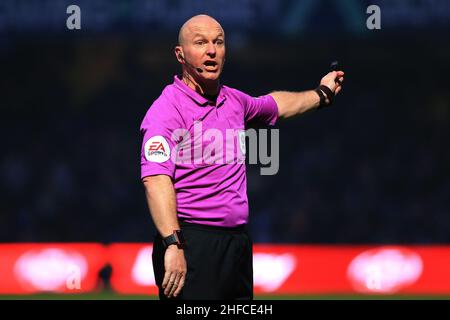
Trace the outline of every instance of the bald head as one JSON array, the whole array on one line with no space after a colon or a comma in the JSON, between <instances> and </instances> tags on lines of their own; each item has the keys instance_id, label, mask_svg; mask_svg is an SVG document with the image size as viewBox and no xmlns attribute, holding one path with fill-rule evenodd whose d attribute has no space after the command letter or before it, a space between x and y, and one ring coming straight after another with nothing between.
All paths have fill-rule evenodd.
<instances>
[{"instance_id":1,"label":"bald head","mask_svg":"<svg viewBox=\"0 0 450 320\"><path fill-rule=\"evenodd\" d=\"M215 92L218 87L219 79L225 60L225 38L224 31L220 24L213 18L207 15L196 15L184 23L179 32L179 43L175 48L174 52L178 62L182 65L183 71L183 78L191 84L196 84L191 87L195 90L200 86L204 86L205 92Z\"/></svg>"},{"instance_id":2,"label":"bald head","mask_svg":"<svg viewBox=\"0 0 450 320\"><path fill-rule=\"evenodd\" d=\"M179 45L183 45L186 41L186 40L191 38L199 31L206 29L212 30L216 30L220 32L224 35L224 31L218 21L213 18L209 16L204 14L200 14L192 17L184 23L180 29L179 33L178 38Z\"/></svg>"}]
</instances>

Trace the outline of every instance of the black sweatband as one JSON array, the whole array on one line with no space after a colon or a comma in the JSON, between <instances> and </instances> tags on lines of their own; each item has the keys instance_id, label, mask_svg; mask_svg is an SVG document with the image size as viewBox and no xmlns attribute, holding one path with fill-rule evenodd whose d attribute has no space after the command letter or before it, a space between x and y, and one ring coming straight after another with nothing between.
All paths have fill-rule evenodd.
<instances>
[{"instance_id":1,"label":"black sweatband","mask_svg":"<svg viewBox=\"0 0 450 320\"><path fill-rule=\"evenodd\" d=\"M331 89L330 90L327 86L321 85L319 87L314 90L319 96L320 99L320 103L318 108L321 108L325 106L329 106L332 104L334 96L335 96ZM329 103L326 103L326 99L330 100L329 101Z\"/></svg>"},{"instance_id":2,"label":"black sweatband","mask_svg":"<svg viewBox=\"0 0 450 320\"><path fill-rule=\"evenodd\" d=\"M320 99L319 107L317 108L320 108L326 105L326 98L324 94L320 89L319 87L313 90L318 94L318 95Z\"/></svg>"},{"instance_id":3,"label":"black sweatband","mask_svg":"<svg viewBox=\"0 0 450 320\"><path fill-rule=\"evenodd\" d=\"M325 93L329 101L329 105L331 105L333 101L333 99L335 95L333 91L326 86L324 85L320 85L319 88L320 89Z\"/></svg>"}]
</instances>

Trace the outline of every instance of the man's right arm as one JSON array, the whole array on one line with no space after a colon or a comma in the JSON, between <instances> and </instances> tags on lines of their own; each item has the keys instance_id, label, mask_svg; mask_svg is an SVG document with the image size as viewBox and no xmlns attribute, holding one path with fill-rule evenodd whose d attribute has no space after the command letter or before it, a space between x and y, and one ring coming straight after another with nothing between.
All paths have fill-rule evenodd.
<instances>
[{"instance_id":1,"label":"man's right arm","mask_svg":"<svg viewBox=\"0 0 450 320\"><path fill-rule=\"evenodd\" d=\"M313 89L308 91L298 92L276 91L269 94L276 100L278 111L279 118L290 118L306 112L311 109L319 107L320 103L320 97ZM323 85L329 89L336 95L342 90L342 83L344 80L344 71L332 71L323 77L320 82L320 85ZM338 84L335 80L339 78L340 82ZM331 103L329 99L326 99L327 103ZM327 96L325 92L322 95Z\"/></svg>"},{"instance_id":2,"label":"man's right arm","mask_svg":"<svg viewBox=\"0 0 450 320\"><path fill-rule=\"evenodd\" d=\"M142 180L145 187L146 198L151 215L155 225L159 233L164 238L171 235L174 230L180 230L177 218L175 190L171 178L166 175L145 176ZM174 245L170 245L165 252L165 273L162 285L165 295L169 297L176 296L179 294L184 284L187 271L186 263L183 250Z\"/></svg>"},{"instance_id":3,"label":"man's right arm","mask_svg":"<svg viewBox=\"0 0 450 320\"><path fill-rule=\"evenodd\" d=\"M152 176L148 176L142 179L145 189L147 203L154 223L160 235L164 238L171 235L174 230L179 230L176 208L176 199L174 187L170 177L166 175L156 175Z\"/></svg>"}]
</instances>

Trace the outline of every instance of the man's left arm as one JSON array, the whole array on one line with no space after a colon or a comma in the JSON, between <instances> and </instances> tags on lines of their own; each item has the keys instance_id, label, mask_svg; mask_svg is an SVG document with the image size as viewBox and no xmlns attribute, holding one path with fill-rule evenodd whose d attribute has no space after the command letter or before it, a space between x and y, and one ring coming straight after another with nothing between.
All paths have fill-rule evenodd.
<instances>
[{"instance_id":1,"label":"man's left arm","mask_svg":"<svg viewBox=\"0 0 450 320\"><path fill-rule=\"evenodd\" d=\"M320 105L320 95L314 90L310 90L306 91L298 92L276 91L269 94L274 98L274 99L278 107L278 114L279 118L289 118L306 112L312 109L318 108ZM329 73L320 80L320 85L329 88L334 97L336 95L342 90L342 83L344 80L344 71L334 71ZM332 101L328 98L330 93L327 90L319 89L323 95L325 104L328 104Z\"/></svg>"}]
</instances>

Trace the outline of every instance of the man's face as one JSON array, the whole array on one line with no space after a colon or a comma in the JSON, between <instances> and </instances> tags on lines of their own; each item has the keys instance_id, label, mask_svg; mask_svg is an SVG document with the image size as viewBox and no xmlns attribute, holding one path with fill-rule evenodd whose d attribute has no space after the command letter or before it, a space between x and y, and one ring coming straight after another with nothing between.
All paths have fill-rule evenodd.
<instances>
[{"instance_id":1,"label":"man's face","mask_svg":"<svg viewBox=\"0 0 450 320\"><path fill-rule=\"evenodd\" d=\"M182 43L178 48L185 58L185 65L189 73L200 82L207 81L214 81L218 80L222 70L225 58L225 40L223 30L219 24L213 19L204 18L202 19L195 19L184 28L182 35ZM200 72L196 68L200 68L204 71ZM178 61L183 63L182 59Z\"/></svg>"}]
</instances>

